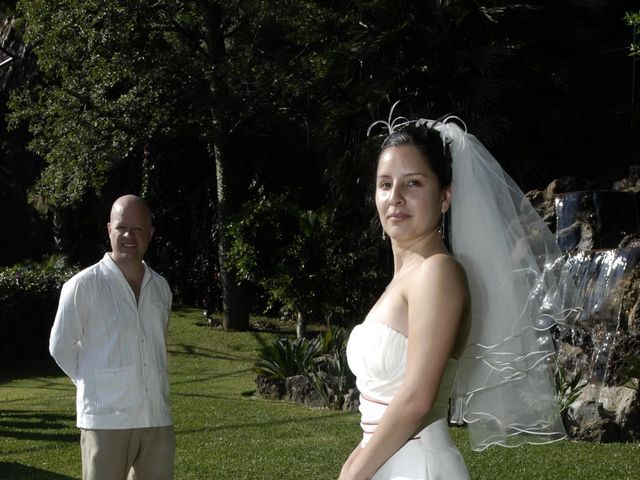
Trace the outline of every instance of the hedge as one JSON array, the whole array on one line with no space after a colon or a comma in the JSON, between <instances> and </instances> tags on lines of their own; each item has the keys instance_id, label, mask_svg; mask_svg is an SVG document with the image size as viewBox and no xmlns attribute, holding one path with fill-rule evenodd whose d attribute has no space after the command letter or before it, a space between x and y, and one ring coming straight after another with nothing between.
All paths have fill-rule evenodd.
<instances>
[{"instance_id":1,"label":"hedge","mask_svg":"<svg viewBox=\"0 0 640 480\"><path fill-rule=\"evenodd\" d=\"M63 283L79 270L78 267L67 267L61 257L51 257L41 262L31 262L19 264L9 267L0 268L0 361L10 361L40 357L48 354L48 339L55 315L60 292Z\"/></svg>"}]
</instances>

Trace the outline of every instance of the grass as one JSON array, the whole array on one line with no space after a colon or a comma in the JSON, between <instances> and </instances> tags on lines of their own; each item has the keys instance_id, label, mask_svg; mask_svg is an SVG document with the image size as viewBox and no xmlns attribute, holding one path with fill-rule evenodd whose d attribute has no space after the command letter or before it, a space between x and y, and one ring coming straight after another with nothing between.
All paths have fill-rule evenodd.
<instances>
[{"instance_id":1,"label":"grass","mask_svg":"<svg viewBox=\"0 0 640 480\"><path fill-rule=\"evenodd\" d=\"M176 479L336 479L343 461L359 439L358 414L318 409L310 409L294 404L264 400L254 397L254 376L251 369L257 350L262 343L271 341L277 334L263 332L225 332L199 325L200 313L195 310L179 310L174 313L169 343L173 409L177 435ZM49 359L18 367L4 366L0 378L0 478L4 480L63 480L80 478L79 436L75 423L73 386ZM453 428L452 433L475 480L511 479L516 480L557 479L568 480L635 479L640 468L640 444L590 444L567 441L543 446L526 446L515 449L491 448L482 453L470 452L465 428Z\"/></svg>"}]
</instances>

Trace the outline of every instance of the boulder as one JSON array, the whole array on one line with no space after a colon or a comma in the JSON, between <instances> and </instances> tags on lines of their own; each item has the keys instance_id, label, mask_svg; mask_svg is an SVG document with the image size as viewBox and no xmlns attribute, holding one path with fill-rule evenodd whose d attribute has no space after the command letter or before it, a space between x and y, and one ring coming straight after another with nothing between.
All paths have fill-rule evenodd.
<instances>
[{"instance_id":1,"label":"boulder","mask_svg":"<svg viewBox=\"0 0 640 480\"><path fill-rule=\"evenodd\" d=\"M629 173L628 177L622 179L614 183L612 189L619 191L640 192L640 165L633 165L629 167Z\"/></svg>"},{"instance_id":2,"label":"boulder","mask_svg":"<svg viewBox=\"0 0 640 480\"><path fill-rule=\"evenodd\" d=\"M360 393L356 386L356 388L350 389L348 393L345 396L343 405L342 409L345 411L357 411L359 407L360 403L359 399L360 397Z\"/></svg>"},{"instance_id":3,"label":"boulder","mask_svg":"<svg viewBox=\"0 0 640 480\"><path fill-rule=\"evenodd\" d=\"M553 180L546 188L544 192L544 196L547 201L554 202L556 195L572 192L590 190L594 188L594 183L585 177L580 175L567 175Z\"/></svg>"},{"instance_id":4,"label":"boulder","mask_svg":"<svg viewBox=\"0 0 640 480\"><path fill-rule=\"evenodd\" d=\"M255 379L255 381L258 393L263 398L275 400L282 400L286 394L285 382L280 379L270 379L264 375L258 375Z\"/></svg>"},{"instance_id":5,"label":"boulder","mask_svg":"<svg viewBox=\"0 0 640 480\"><path fill-rule=\"evenodd\" d=\"M565 424L569 436L577 440L604 443L614 442L620 440L620 434L613 417L613 414L604 409L602 403L593 401L587 401L570 410L569 419Z\"/></svg>"},{"instance_id":6,"label":"boulder","mask_svg":"<svg viewBox=\"0 0 640 480\"><path fill-rule=\"evenodd\" d=\"M614 387L603 387L600 391L599 396L604 409L611 413L615 422L619 427L621 435L621 439L629 441L635 441L640 439L640 399L638 390L623 386L618 386Z\"/></svg>"},{"instance_id":7,"label":"boulder","mask_svg":"<svg viewBox=\"0 0 640 480\"><path fill-rule=\"evenodd\" d=\"M637 194L629 191L612 191L594 190L592 191L579 191L555 195L556 226L556 237L559 245L563 252L573 253L578 251L616 248L626 236L640 232L640 218Z\"/></svg>"},{"instance_id":8,"label":"boulder","mask_svg":"<svg viewBox=\"0 0 640 480\"><path fill-rule=\"evenodd\" d=\"M526 193L525 195L534 208L552 232L556 232L556 211L555 202L556 196L570 192L589 190L594 188L595 184L583 176L577 175L571 175L558 178L554 180L543 190L533 190Z\"/></svg>"},{"instance_id":9,"label":"boulder","mask_svg":"<svg viewBox=\"0 0 640 480\"><path fill-rule=\"evenodd\" d=\"M303 375L295 375L297 376L288 377L285 382L286 392L286 399L292 401L311 407L324 407L325 403L320 395L311 383L307 376Z\"/></svg>"}]
</instances>

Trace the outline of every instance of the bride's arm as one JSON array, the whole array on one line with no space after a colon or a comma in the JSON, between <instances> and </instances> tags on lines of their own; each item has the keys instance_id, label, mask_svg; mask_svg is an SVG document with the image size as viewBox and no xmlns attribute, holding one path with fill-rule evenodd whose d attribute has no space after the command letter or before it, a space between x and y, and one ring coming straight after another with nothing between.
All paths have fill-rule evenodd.
<instances>
[{"instance_id":1,"label":"bride's arm","mask_svg":"<svg viewBox=\"0 0 640 480\"><path fill-rule=\"evenodd\" d=\"M340 475L338 480L343 480L348 478L349 470L353 462L358 455L362 450L359 443L344 463L341 470Z\"/></svg>"},{"instance_id":2,"label":"bride's arm","mask_svg":"<svg viewBox=\"0 0 640 480\"><path fill-rule=\"evenodd\" d=\"M455 345L468 301L466 278L462 269L453 258L443 255L437 255L426 260L406 282L402 289L408 305L408 339L407 366L402 385L387 409L370 441L351 461L346 474L339 477L351 480L370 479L380 467L420 429L437 396L441 379Z\"/></svg>"}]
</instances>

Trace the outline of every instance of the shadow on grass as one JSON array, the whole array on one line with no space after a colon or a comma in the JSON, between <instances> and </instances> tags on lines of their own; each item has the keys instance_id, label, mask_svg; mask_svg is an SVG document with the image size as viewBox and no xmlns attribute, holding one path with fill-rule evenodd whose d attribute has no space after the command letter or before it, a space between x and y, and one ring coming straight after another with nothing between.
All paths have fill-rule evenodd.
<instances>
[{"instance_id":1,"label":"shadow on grass","mask_svg":"<svg viewBox=\"0 0 640 480\"><path fill-rule=\"evenodd\" d=\"M2 363L2 370L0 373L0 384L15 380L36 377L54 377L65 376L64 372L60 369L52 358L44 355L43 357L34 359L18 361L6 361Z\"/></svg>"},{"instance_id":2,"label":"shadow on grass","mask_svg":"<svg viewBox=\"0 0 640 480\"><path fill-rule=\"evenodd\" d=\"M20 464L16 462L0 462L0 478L7 480L27 480L31 479L38 480L75 480L75 478L45 470Z\"/></svg>"},{"instance_id":3,"label":"shadow on grass","mask_svg":"<svg viewBox=\"0 0 640 480\"><path fill-rule=\"evenodd\" d=\"M0 437L13 438L19 440L52 441L59 442L79 442L79 433L61 433L60 430L68 428L74 424L75 417L70 415L57 414L18 410L0 410ZM6 477L0 476L0 478L8 478Z\"/></svg>"},{"instance_id":4,"label":"shadow on grass","mask_svg":"<svg viewBox=\"0 0 640 480\"><path fill-rule=\"evenodd\" d=\"M232 371L209 376L205 376L197 378L193 378L182 381L172 381L171 383L172 387L179 385L200 383L215 379L220 379L220 378L236 376L252 371L252 368L246 368Z\"/></svg>"},{"instance_id":5,"label":"shadow on grass","mask_svg":"<svg viewBox=\"0 0 640 480\"><path fill-rule=\"evenodd\" d=\"M237 355L233 355L226 353L222 353L215 350L200 346L191 345L182 343L172 343L169 347L168 352L172 355L197 356L215 359L238 361L247 361L247 358ZM182 349L181 351L170 347L178 347Z\"/></svg>"}]
</instances>

